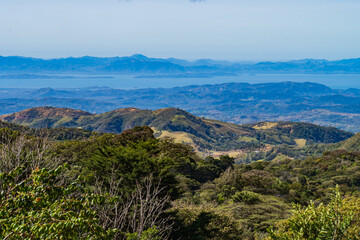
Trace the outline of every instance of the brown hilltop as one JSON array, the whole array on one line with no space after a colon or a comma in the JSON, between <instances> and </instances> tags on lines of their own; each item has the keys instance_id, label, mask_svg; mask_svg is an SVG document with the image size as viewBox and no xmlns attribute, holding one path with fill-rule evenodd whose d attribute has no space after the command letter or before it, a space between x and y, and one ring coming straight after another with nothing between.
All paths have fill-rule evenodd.
<instances>
[{"instance_id":1,"label":"brown hilltop","mask_svg":"<svg viewBox=\"0 0 360 240\"><path fill-rule=\"evenodd\" d=\"M137 111L135 112L141 111L140 109L136 108L129 107L127 108L122 108L111 111L109 112L124 113L130 112L134 112Z\"/></svg>"},{"instance_id":2,"label":"brown hilltop","mask_svg":"<svg viewBox=\"0 0 360 240\"><path fill-rule=\"evenodd\" d=\"M68 118L77 119L83 116L90 116L94 114L80 110L78 110L67 108L62 108L50 107L46 106L44 107L39 107L27 109L22 111L6 115L0 116L0 120L20 124L28 125L32 122L41 119L48 119L55 118L53 119Z\"/></svg>"}]
</instances>

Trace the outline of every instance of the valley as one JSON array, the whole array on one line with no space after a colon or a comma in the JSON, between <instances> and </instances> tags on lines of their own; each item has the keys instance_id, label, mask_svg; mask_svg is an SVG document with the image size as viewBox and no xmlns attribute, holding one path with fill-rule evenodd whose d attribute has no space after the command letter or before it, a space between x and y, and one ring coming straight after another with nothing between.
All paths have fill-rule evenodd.
<instances>
[{"instance_id":1,"label":"valley","mask_svg":"<svg viewBox=\"0 0 360 240\"><path fill-rule=\"evenodd\" d=\"M171 88L148 88L132 90L115 89L106 87L78 88L68 88L64 89L48 88L35 89L27 88L0 88L0 115L16 112L35 107L48 106L78 109L89 112L99 114L122 108L132 107L153 110L172 107L179 108L197 116L238 124L250 124L263 121L284 121L307 122L325 126L330 126L356 133L360 131L360 107L360 90L355 88L345 89L334 89L321 84L307 82L303 83L289 82L282 82L278 83L261 83L257 84L241 83L226 83L210 85L195 85Z\"/></svg>"}]
</instances>

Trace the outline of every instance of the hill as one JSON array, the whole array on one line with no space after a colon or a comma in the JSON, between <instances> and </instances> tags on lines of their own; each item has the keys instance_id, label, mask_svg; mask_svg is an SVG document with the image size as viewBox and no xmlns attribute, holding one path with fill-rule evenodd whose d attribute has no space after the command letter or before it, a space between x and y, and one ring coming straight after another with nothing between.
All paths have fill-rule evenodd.
<instances>
[{"instance_id":1,"label":"hill","mask_svg":"<svg viewBox=\"0 0 360 240\"><path fill-rule=\"evenodd\" d=\"M48 107L38 107L11 114L1 116L0 119L7 122L24 125L34 128L50 128L69 127L105 133L119 133L137 126L149 125L155 132L155 136L160 138L171 137L175 139L175 141L190 144L200 151L215 150L224 151L244 149L260 149L270 145L275 145L284 144L301 147L315 143L333 143L341 141L354 135L350 133L330 127L323 127L308 123L280 122L262 122L255 124L240 125L202 118L198 117L180 109L174 108L167 108L155 110L142 110L135 108L129 108L119 109L101 114L93 114L86 112L72 109Z\"/></svg>"},{"instance_id":2,"label":"hill","mask_svg":"<svg viewBox=\"0 0 360 240\"><path fill-rule=\"evenodd\" d=\"M60 127L58 128L45 128L37 129L26 126L0 121L0 131L2 131L0 135L3 136L8 130L13 131L31 136L37 137L48 138L52 140L58 141L75 140L81 140L88 139L92 136L101 135L87 130L75 128Z\"/></svg>"},{"instance_id":3,"label":"hill","mask_svg":"<svg viewBox=\"0 0 360 240\"><path fill-rule=\"evenodd\" d=\"M348 151L355 151L360 152L360 132L352 137L341 142L337 144L336 143L334 149L342 149Z\"/></svg>"}]
</instances>

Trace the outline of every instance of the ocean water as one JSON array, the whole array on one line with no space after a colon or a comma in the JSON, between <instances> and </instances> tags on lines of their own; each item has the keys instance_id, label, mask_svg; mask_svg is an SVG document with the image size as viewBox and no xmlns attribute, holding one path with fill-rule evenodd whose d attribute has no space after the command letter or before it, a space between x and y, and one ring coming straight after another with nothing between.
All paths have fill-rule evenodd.
<instances>
[{"instance_id":1,"label":"ocean water","mask_svg":"<svg viewBox=\"0 0 360 240\"><path fill-rule=\"evenodd\" d=\"M266 83L287 81L300 82L313 82L323 84L332 88L339 89L356 88L360 88L360 74L258 74L254 75L224 76L219 76L211 78L134 78L137 76L127 75L111 75L113 78L104 77L93 75L89 76L85 75L70 75L74 78L54 79L0 79L0 88L43 88L47 87L56 88L78 88L98 86L101 87L105 86L113 88L124 89L151 88L169 88L181 86L194 85L215 84L233 82L260 83Z\"/></svg>"}]
</instances>

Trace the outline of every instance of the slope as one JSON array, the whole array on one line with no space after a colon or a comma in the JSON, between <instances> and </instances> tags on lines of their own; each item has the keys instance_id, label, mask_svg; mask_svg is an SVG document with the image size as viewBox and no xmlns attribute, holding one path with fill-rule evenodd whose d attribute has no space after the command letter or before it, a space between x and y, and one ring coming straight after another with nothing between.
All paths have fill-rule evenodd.
<instances>
[{"instance_id":1,"label":"slope","mask_svg":"<svg viewBox=\"0 0 360 240\"><path fill-rule=\"evenodd\" d=\"M86 112L72 109L48 107L40 107L29 109L16 113L5 115L0 117L3 121L20 124L35 128L52 128L65 127L80 128L91 131L107 133L119 133L137 126L149 125L155 132L156 137L173 137L179 142L183 142L193 145L198 151L216 150L255 149L264 148L267 144L275 145L284 144L296 146L300 143L303 145L317 143L334 143L347 139L354 134L333 128L319 126L309 123L279 122L268 123L264 122L256 124L240 125L202 118L193 115L180 109L174 108L166 108L153 111L149 110L142 110L135 108L129 108L119 109L101 114L93 114Z\"/></svg>"}]
</instances>

